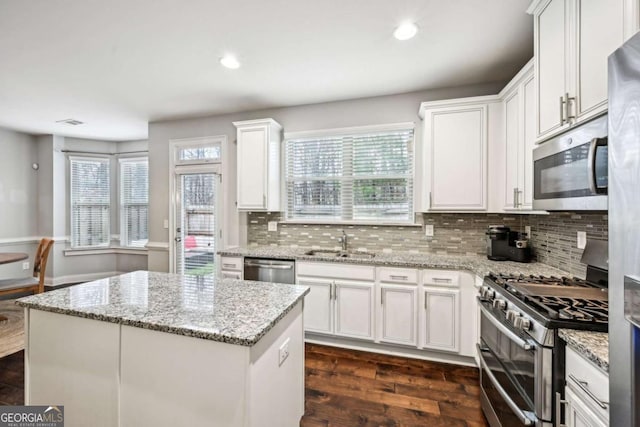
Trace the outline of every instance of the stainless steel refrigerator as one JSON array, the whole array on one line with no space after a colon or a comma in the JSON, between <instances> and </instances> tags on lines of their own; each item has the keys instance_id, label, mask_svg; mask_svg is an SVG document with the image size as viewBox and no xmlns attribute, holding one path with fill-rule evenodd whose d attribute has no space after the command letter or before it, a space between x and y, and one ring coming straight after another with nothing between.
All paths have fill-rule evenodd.
<instances>
[{"instance_id":1,"label":"stainless steel refrigerator","mask_svg":"<svg viewBox=\"0 0 640 427\"><path fill-rule=\"evenodd\" d=\"M609 293L610 425L618 427L640 426L640 32L612 54L609 59L609 141L608 145L609 165Z\"/></svg>"}]
</instances>

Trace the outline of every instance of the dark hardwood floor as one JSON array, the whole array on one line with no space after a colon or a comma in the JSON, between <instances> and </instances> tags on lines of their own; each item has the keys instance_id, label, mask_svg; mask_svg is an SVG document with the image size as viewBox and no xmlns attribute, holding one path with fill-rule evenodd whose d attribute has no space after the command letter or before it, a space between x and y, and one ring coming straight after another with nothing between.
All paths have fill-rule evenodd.
<instances>
[{"instance_id":1,"label":"dark hardwood floor","mask_svg":"<svg viewBox=\"0 0 640 427\"><path fill-rule=\"evenodd\" d=\"M302 427L325 426L329 427L372 426L427 426L468 427L487 426L480 407L478 379L478 370L474 368L336 348L311 344L306 344L306 385L305 414L301 422Z\"/></svg>"},{"instance_id":2,"label":"dark hardwood floor","mask_svg":"<svg viewBox=\"0 0 640 427\"><path fill-rule=\"evenodd\" d=\"M480 407L477 369L452 365L316 345L306 344L306 381L305 414L299 425L303 427L401 426L458 427L470 427L487 426ZM24 351L0 359L0 405L23 405L24 385Z\"/></svg>"}]
</instances>

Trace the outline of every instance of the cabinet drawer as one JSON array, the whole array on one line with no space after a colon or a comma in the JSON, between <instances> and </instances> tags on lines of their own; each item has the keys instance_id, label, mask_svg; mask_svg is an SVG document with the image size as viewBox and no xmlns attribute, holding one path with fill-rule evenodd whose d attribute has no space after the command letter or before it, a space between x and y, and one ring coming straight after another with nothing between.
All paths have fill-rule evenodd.
<instances>
[{"instance_id":1,"label":"cabinet drawer","mask_svg":"<svg viewBox=\"0 0 640 427\"><path fill-rule=\"evenodd\" d=\"M566 347L566 382L567 386L596 413L605 419L609 419L609 382L608 375L580 355L570 347Z\"/></svg>"},{"instance_id":2,"label":"cabinet drawer","mask_svg":"<svg viewBox=\"0 0 640 427\"><path fill-rule=\"evenodd\" d=\"M298 275L311 276L326 278L333 278L357 280L375 281L375 267L371 266L367 266L350 264L322 263L310 262L301 262L296 265Z\"/></svg>"},{"instance_id":3,"label":"cabinet drawer","mask_svg":"<svg viewBox=\"0 0 640 427\"><path fill-rule=\"evenodd\" d=\"M242 272L238 271L228 271L222 270L221 273L222 278L228 279L232 279L241 280L242 278Z\"/></svg>"},{"instance_id":4,"label":"cabinet drawer","mask_svg":"<svg viewBox=\"0 0 640 427\"><path fill-rule=\"evenodd\" d=\"M222 270L242 271L243 261L244 260L240 257L221 257L221 266Z\"/></svg>"},{"instance_id":5,"label":"cabinet drawer","mask_svg":"<svg viewBox=\"0 0 640 427\"><path fill-rule=\"evenodd\" d=\"M414 269L404 269L383 267L378 269L378 277L379 281L384 282L390 282L412 284L418 284L418 271Z\"/></svg>"},{"instance_id":6,"label":"cabinet drawer","mask_svg":"<svg viewBox=\"0 0 640 427\"><path fill-rule=\"evenodd\" d=\"M425 270L423 273L423 283L426 285L432 286L455 287L459 287L460 283L460 272L456 271L444 270Z\"/></svg>"}]
</instances>

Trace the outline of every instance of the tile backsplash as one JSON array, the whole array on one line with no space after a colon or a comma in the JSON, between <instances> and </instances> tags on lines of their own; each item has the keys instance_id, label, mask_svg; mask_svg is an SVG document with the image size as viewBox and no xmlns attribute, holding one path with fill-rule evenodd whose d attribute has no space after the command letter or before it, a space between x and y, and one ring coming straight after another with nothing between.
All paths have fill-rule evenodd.
<instances>
[{"instance_id":1,"label":"tile backsplash","mask_svg":"<svg viewBox=\"0 0 640 427\"><path fill-rule=\"evenodd\" d=\"M334 225L298 224L281 223L281 213L249 213L248 218L248 245L258 245L339 248L338 238L344 228L350 239L350 248L377 251L454 254L485 254L485 231L490 224L505 224L515 231L525 231L525 226L531 226L531 244L537 260L584 278L587 267L579 262L583 250L577 248L577 231L586 231L588 239L606 240L608 236L608 222L606 212L591 212L583 213L560 212L547 215L525 215L465 213L429 213L416 215L417 226ZM425 237L424 224L434 225L434 237ZM268 231L268 221L279 222L277 231Z\"/></svg>"}]
</instances>

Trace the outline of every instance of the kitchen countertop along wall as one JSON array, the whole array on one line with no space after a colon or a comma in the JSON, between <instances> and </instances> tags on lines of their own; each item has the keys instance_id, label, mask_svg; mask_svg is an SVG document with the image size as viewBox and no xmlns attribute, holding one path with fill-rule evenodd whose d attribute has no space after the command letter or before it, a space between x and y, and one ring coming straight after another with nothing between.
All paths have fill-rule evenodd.
<instances>
[{"instance_id":1,"label":"kitchen countertop along wall","mask_svg":"<svg viewBox=\"0 0 640 427\"><path fill-rule=\"evenodd\" d=\"M385 253L375 252L374 258L357 256L346 258L337 257L333 254L306 255L310 248L291 248L271 246L254 246L243 248L230 248L217 252L222 256L234 256L297 260L302 261L331 262L382 266L435 269L467 270L481 277L490 273L501 274L510 274L567 276L566 272L539 262L523 263L508 261L501 262L488 260L486 255L470 254L472 255L410 253L404 252Z\"/></svg>"}]
</instances>

